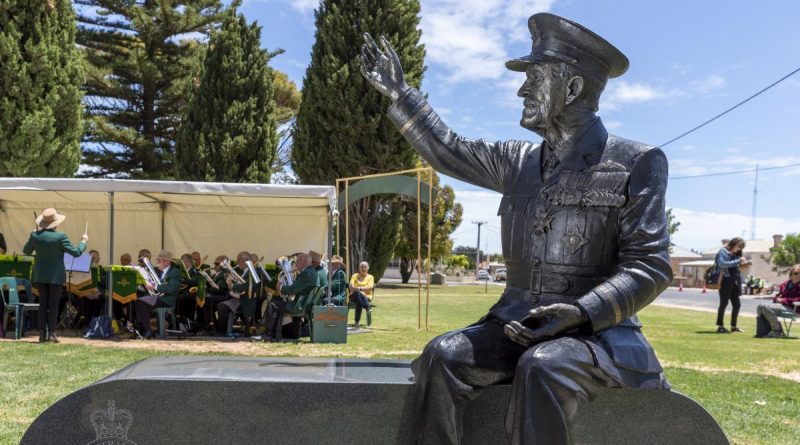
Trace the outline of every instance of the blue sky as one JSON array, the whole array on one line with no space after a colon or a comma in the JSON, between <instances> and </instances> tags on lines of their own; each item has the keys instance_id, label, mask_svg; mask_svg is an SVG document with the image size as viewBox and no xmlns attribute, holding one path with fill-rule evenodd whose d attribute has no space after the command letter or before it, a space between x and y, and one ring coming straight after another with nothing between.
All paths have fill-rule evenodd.
<instances>
[{"instance_id":1,"label":"blue sky","mask_svg":"<svg viewBox=\"0 0 800 445\"><path fill-rule=\"evenodd\" d=\"M800 1L683 1L656 2L627 0L422 0L421 27L427 50L427 72L422 86L432 105L455 130L464 136L491 140L524 139L539 141L540 137L518 126L522 104L515 94L525 75L506 71L503 61L531 51L526 19L533 13L547 11L576 20L609 40L629 57L632 66L623 77L608 82L599 113L611 133L659 146L800 67L800 34L796 32ZM663 148L670 161L670 177L735 171L800 163L800 72L759 97L696 132ZM754 177L753 173L703 178L670 180L667 201L682 224L673 241L680 246L703 250L717 246L720 239L741 235L750 240ZM263 26L263 46L270 49L283 48L286 52L271 63L300 85L307 66L314 37L314 0L246 0L240 11ZM800 232L800 166L762 172L759 176L755 238L769 238L776 233ZM444 182L452 185L465 209L464 222L454 235L457 244L475 245L477 233L473 220L484 220L480 246L490 252L500 252L499 219L495 216L499 195L443 176Z\"/></svg>"}]
</instances>

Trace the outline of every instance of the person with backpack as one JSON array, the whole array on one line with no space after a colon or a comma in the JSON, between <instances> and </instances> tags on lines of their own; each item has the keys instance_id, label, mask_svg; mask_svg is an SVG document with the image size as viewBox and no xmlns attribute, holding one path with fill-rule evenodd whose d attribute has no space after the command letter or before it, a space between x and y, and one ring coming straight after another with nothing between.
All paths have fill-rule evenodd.
<instances>
[{"instance_id":1,"label":"person with backpack","mask_svg":"<svg viewBox=\"0 0 800 445\"><path fill-rule=\"evenodd\" d=\"M741 305L740 301L741 289L741 275L739 267L750 263L747 258L742 257L742 252L746 243L742 238L738 237L732 239L723 247L718 251L715 261L715 267L721 276L721 280L719 288L719 296L720 300L718 310L716 323L717 327L717 333L742 332L737 326L737 318ZM729 300L732 306L731 321L731 330L726 329L724 325L724 316Z\"/></svg>"}]
</instances>

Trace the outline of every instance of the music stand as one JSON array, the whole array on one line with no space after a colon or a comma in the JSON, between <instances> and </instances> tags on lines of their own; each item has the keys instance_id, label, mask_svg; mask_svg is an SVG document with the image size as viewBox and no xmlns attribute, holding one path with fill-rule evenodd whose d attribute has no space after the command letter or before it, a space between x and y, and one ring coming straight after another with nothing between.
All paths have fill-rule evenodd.
<instances>
[{"instance_id":1,"label":"music stand","mask_svg":"<svg viewBox=\"0 0 800 445\"><path fill-rule=\"evenodd\" d=\"M91 273L91 254L85 251L82 255L75 257L68 253L64 253L63 260L68 275L67 280L67 302L69 303L71 293L70 290L70 286L72 283L72 272ZM80 316L80 310L79 308L78 313L73 316L69 314L69 305L66 309L66 317L62 317L60 325L65 329L72 327L77 328L77 321ZM75 306L80 306L80 301L79 303Z\"/></svg>"}]
</instances>

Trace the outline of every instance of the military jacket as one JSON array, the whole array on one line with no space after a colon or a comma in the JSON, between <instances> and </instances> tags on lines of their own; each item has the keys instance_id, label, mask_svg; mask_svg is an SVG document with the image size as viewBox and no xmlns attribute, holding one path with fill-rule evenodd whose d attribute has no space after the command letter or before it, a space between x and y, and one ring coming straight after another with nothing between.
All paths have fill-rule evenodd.
<instances>
[{"instance_id":1,"label":"military jacket","mask_svg":"<svg viewBox=\"0 0 800 445\"><path fill-rule=\"evenodd\" d=\"M319 285L319 276L312 266L308 266L296 276L292 285L281 286L281 295L288 295L307 296L309 292Z\"/></svg>"},{"instance_id":2,"label":"military jacket","mask_svg":"<svg viewBox=\"0 0 800 445\"><path fill-rule=\"evenodd\" d=\"M328 270L326 269L321 265L314 268L318 275L319 279L319 286L327 287L328 285Z\"/></svg>"},{"instance_id":3,"label":"military jacket","mask_svg":"<svg viewBox=\"0 0 800 445\"><path fill-rule=\"evenodd\" d=\"M180 289L182 277L181 272L176 266L171 265L165 273L159 269L156 269L156 273L158 273L160 278L161 284L156 287L156 291L163 294L160 298L164 300L168 305L174 306Z\"/></svg>"},{"instance_id":4,"label":"military jacket","mask_svg":"<svg viewBox=\"0 0 800 445\"><path fill-rule=\"evenodd\" d=\"M640 326L634 314L652 301L667 287L672 277L668 252L669 241L664 203L667 180L667 160L660 149L607 134L599 118L571 141L572 149L545 181L541 175L542 146L526 141L489 142L464 138L454 133L431 108L418 91L410 89L390 106L388 115L401 133L436 170L466 182L502 193L500 209L503 255L507 259L508 285L501 298L490 310L490 315L504 322L523 319L534 306L558 303L575 304L590 319L584 334L596 334L618 325ZM661 371L652 350L637 330L637 334L609 332L596 341L614 345L615 358L630 355L625 365L637 370Z\"/></svg>"},{"instance_id":5,"label":"military jacket","mask_svg":"<svg viewBox=\"0 0 800 445\"><path fill-rule=\"evenodd\" d=\"M32 277L32 283L61 284L66 283L64 259L65 252L75 257L80 256L86 249L85 243L81 242L76 247L72 244L66 234L50 229L31 232L29 239L23 249L23 254L30 255L35 252L35 259Z\"/></svg>"}]
</instances>

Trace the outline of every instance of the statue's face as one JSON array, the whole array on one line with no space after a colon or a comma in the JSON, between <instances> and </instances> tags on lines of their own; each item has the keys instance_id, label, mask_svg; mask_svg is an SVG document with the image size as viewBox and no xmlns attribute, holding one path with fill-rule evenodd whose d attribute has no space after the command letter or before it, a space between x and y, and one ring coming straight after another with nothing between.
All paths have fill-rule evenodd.
<instances>
[{"instance_id":1,"label":"statue's face","mask_svg":"<svg viewBox=\"0 0 800 445\"><path fill-rule=\"evenodd\" d=\"M518 96L523 98L524 107L520 124L523 127L542 135L544 130L553 127L553 122L563 111L565 106L563 80L557 73L556 65L545 63L537 63L530 66L526 71L527 78L518 92Z\"/></svg>"}]
</instances>

